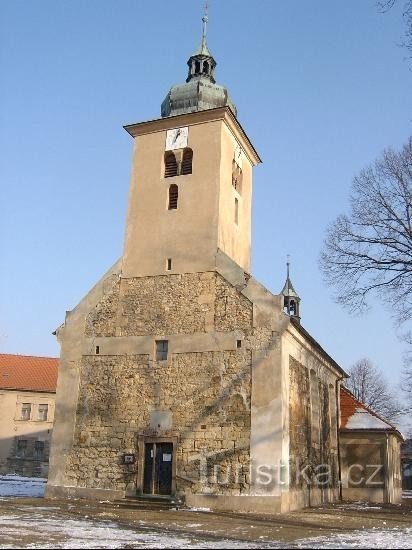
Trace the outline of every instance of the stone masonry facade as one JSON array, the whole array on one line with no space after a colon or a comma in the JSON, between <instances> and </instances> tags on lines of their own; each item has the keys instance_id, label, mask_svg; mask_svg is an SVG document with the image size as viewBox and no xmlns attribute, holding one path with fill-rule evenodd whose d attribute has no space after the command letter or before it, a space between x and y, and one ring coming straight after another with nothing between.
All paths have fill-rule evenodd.
<instances>
[{"instance_id":1,"label":"stone masonry facade","mask_svg":"<svg viewBox=\"0 0 412 550\"><path fill-rule=\"evenodd\" d=\"M157 361L153 354L139 353L139 348L128 354L105 355L103 347L99 355L83 355L77 366L80 370L80 383L73 446L66 465L67 481L73 486L123 490L132 488L137 473L122 465L122 452L137 452L137 437L154 433L150 423L150 411L171 411L172 423L170 428L154 434L176 438L176 493L181 496L188 487L193 494L207 491L230 495L249 494L250 449L251 371L253 350L262 350L270 345L271 331L253 327L253 308L250 301L216 272L120 279L89 314L86 320L84 336L88 339L145 336L155 339L172 335L225 334L234 339L230 349L174 352L172 344L167 361Z\"/></svg>"}]
</instances>

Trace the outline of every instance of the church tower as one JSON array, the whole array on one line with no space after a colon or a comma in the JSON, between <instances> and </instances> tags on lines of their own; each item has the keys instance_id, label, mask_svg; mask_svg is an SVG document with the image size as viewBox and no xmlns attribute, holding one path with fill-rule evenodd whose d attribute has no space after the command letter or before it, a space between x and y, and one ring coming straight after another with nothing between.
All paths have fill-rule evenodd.
<instances>
[{"instance_id":1,"label":"church tower","mask_svg":"<svg viewBox=\"0 0 412 550\"><path fill-rule=\"evenodd\" d=\"M250 273L251 232L252 168L260 162L259 156L236 118L236 108L224 87L215 83L214 72L216 63L207 45L206 38L207 15L203 19L203 32L200 46L188 59L189 73L185 83L172 87L161 106L161 119L129 125L124 128L135 139L122 271L126 277L197 272L214 269L216 253L220 249L246 271Z\"/></svg>"},{"instance_id":2,"label":"church tower","mask_svg":"<svg viewBox=\"0 0 412 550\"><path fill-rule=\"evenodd\" d=\"M226 89L215 81L216 62L206 43L206 14L200 46L189 58L186 82L172 87L161 105L161 118L124 127L134 140L132 172L123 254L71 311L66 312L64 323L55 331L61 347L55 414L46 497L51 498L86 498L124 502L157 498L169 504L253 512L281 512L337 498L337 476L327 489L303 486L299 467L318 451L320 463L337 472L337 438L336 389L343 372L299 324L299 299L288 276L282 295L274 295L250 275L252 170L261 160L238 121L235 107Z\"/></svg>"}]
</instances>

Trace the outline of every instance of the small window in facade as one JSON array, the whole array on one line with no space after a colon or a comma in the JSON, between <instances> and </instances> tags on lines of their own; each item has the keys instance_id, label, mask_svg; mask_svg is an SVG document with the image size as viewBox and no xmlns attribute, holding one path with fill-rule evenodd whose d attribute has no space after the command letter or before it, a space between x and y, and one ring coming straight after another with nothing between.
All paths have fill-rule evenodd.
<instances>
[{"instance_id":1,"label":"small window in facade","mask_svg":"<svg viewBox=\"0 0 412 550\"><path fill-rule=\"evenodd\" d=\"M19 439L17 442L16 454L18 458L23 458L26 456L27 452L28 441L23 439Z\"/></svg>"},{"instance_id":2,"label":"small window in facade","mask_svg":"<svg viewBox=\"0 0 412 550\"><path fill-rule=\"evenodd\" d=\"M176 184L172 184L169 188L169 199L168 208L169 210L176 209L177 209L178 201L178 187Z\"/></svg>"},{"instance_id":3,"label":"small window in facade","mask_svg":"<svg viewBox=\"0 0 412 550\"><path fill-rule=\"evenodd\" d=\"M169 258L167 260L167 269L169 272L172 268L172 260L173 259Z\"/></svg>"},{"instance_id":4,"label":"small window in facade","mask_svg":"<svg viewBox=\"0 0 412 550\"><path fill-rule=\"evenodd\" d=\"M45 442L43 441L35 441L34 452L34 458L38 460L44 460L45 456Z\"/></svg>"},{"instance_id":5,"label":"small window in facade","mask_svg":"<svg viewBox=\"0 0 412 550\"><path fill-rule=\"evenodd\" d=\"M164 160L165 168L164 177L166 177L164 178L177 176L178 172L178 167L175 155L173 152L170 151L165 153L165 158Z\"/></svg>"},{"instance_id":6,"label":"small window in facade","mask_svg":"<svg viewBox=\"0 0 412 550\"><path fill-rule=\"evenodd\" d=\"M156 342L156 361L162 361L167 360L168 352L168 340L159 340L157 341Z\"/></svg>"},{"instance_id":7,"label":"small window in facade","mask_svg":"<svg viewBox=\"0 0 412 550\"><path fill-rule=\"evenodd\" d=\"M237 348L241 348L242 342L241 340L237 340Z\"/></svg>"},{"instance_id":8,"label":"small window in facade","mask_svg":"<svg viewBox=\"0 0 412 550\"><path fill-rule=\"evenodd\" d=\"M98 346L95 346L95 354L98 355L99 355L100 351L100 346L96 345Z\"/></svg>"},{"instance_id":9,"label":"small window in facade","mask_svg":"<svg viewBox=\"0 0 412 550\"><path fill-rule=\"evenodd\" d=\"M181 169L181 175L185 175L192 174L192 167L193 153L192 149L188 148L186 148L183 152L182 162Z\"/></svg>"},{"instance_id":10,"label":"small window in facade","mask_svg":"<svg viewBox=\"0 0 412 550\"><path fill-rule=\"evenodd\" d=\"M38 420L41 421L47 421L48 417L48 404L40 404L38 407Z\"/></svg>"},{"instance_id":11,"label":"small window in facade","mask_svg":"<svg viewBox=\"0 0 412 550\"><path fill-rule=\"evenodd\" d=\"M235 222L237 226L238 224L238 214L239 206L239 202L237 198L235 198Z\"/></svg>"},{"instance_id":12,"label":"small window in facade","mask_svg":"<svg viewBox=\"0 0 412 550\"><path fill-rule=\"evenodd\" d=\"M203 72L204 74L208 74L209 70L209 65L207 61L204 61L203 64Z\"/></svg>"},{"instance_id":13,"label":"small window in facade","mask_svg":"<svg viewBox=\"0 0 412 550\"><path fill-rule=\"evenodd\" d=\"M31 414L31 403L24 403L22 404L21 415L21 420L30 420Z\"/></svg>"}]
</instances>

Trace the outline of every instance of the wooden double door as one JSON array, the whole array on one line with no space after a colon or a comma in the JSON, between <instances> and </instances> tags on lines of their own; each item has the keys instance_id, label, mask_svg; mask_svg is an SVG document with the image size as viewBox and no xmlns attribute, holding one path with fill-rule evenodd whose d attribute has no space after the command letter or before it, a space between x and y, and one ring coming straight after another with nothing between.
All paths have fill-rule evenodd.
<instances>
[{"instance_id":1,"label":"wooden double door","mask_svg":"<svg viewBox=\"0 0 412 550\"><path fill-rule=\"evenodd\" d=\"M143 493L150 495L171 495L172 491L173 465L173 442L145 442L144 447L144 461L143 484Z\"/></svg>"}]
</instances>

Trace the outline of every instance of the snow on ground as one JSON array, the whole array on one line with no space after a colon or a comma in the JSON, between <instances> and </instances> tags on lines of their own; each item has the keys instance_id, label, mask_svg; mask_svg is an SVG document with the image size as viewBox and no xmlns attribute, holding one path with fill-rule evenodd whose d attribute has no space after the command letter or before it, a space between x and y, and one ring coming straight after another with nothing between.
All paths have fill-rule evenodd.
<instances>
[{"instance_id":1,"label":"snow on ground","mask_svg":"<svg viewBox=\"0 0 412 550\"><path fill-rule=\"evenodd\" d=\"M126 548L231 548L237 549L250 548L259 548L263 550L271 548L386 548L411 548L412 528L373 529L352 531L320 537L299 539L294 541L272 540L265 536L260 536L257 540L249 541L210 536L202 523L193 523L185 525L191 529L190 533L164 528L151 526L142 521L132 527L125 527L112 520L92 519L86 515L82 518L69 517L57 507L16 505L10 515L0 515L0 549L37 548L109 549ZM38 478L24 478L16 476L0 476L0 499L5 500L10 496L20 496L39 497L43 496L46 480Z\"/></svg>"},{"instance_id":2,"label":"snow on ground","mask_svg":"<svg viewBox=\"0 0 412 550\"><path fill-rule=\"evenodd\" d=\"M376 529L357 531L349 533L348 532L331 536L320 537L297 540L289 547L296 548L362 548L366 549L370 548L379 549L410 549L412 544L412 528L396 528L386 530L380 529Z\"/></svg>"},{"instance_id":3,"label":"snow on ground","mask_svg":"<svg viewBox=\"0 0 412 550\"><path fill-rule=\"evenodd\" d=\"M0 476L0 499L3 497L17 496L32 497L43 497L44 495L45 485L47 480L42 478L35 478L23 477L11 475Z\"/></svg>"},{"instance_id":4,"label":"snow on ground","mask_svg":"<svg viewBox=\"0 0 412 550\"><path fill-rule=\"evenodd\" d=\"M163 530L157 530L143 525L133 528L124 528L111 521L80 519L69 519L61 517L51 509L47 515L36 513L36 508L32 506L32 512L28 517L12 516L0 516L0 548L16 549L21 548L56 548L91 549L100 548L104 549L131 548L231 548L235 549L252 548L268 549L277 548L411 548L412 528L383 530L381 529L358 531L330 536L302 539L293 542L261 540L247 541L221 538L213 539L198 528L192 534Z\"/></svg>"}]
</instances>

